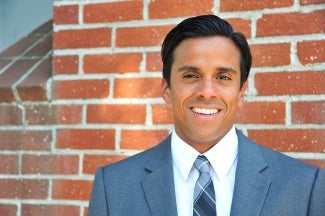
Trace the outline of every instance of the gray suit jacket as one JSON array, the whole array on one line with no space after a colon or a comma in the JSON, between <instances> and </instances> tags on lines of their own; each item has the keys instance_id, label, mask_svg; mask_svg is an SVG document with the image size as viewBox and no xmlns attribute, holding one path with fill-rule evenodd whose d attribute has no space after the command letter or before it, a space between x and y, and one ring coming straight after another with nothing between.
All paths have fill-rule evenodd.
<instances>
[{"instance_id":1,"label":"gray suit jacket","mask_svg":"<svg viewBox=\"0 0 325 216\"><path fill-rule=\"evenodd\" d=\"M253 216L257 215L282 216L325 216L325 171L311 166L259 145L253 142L237 131L239 141L238 160L233 198L231 210L231 216ZM88 216L145 216L149 215L160 216L176 216L177 212L174 186L173 169L170 142L170 135L166 140L151 149L114 164L99 168L96 173L88 211Z\"/></svg>"}]
</instances>

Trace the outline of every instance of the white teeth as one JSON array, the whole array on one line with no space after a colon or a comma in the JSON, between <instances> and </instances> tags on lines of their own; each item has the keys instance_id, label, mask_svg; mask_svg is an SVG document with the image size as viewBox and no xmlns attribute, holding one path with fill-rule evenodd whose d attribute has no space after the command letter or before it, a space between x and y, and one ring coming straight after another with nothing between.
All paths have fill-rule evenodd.
<instances>
[{"instance_id":1,"label":"white teeth","mask_svg":"<svg viewBox=\"0 0 325 216\"><path fill-rule=\"evenodd\" d=\"M214 114L218 113L218 109L214 109L200 108L194 108L196 107L192 108L192 110L196 113L208 115Z\"/></svg>"}]
</instances>

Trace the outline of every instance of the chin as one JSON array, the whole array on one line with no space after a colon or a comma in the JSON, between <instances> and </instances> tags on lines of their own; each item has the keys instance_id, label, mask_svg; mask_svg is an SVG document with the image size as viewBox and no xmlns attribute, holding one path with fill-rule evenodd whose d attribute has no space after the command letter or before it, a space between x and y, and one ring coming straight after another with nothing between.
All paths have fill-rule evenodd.
<instances>
[{"instance_id":1,"label":"chin","mask_svg":"<svg viewBox=\"0 0 325 216\"><path fill-rule=\"evenodd\" d=\"M201 135L196 136L191 139L197 143L207 144L212 145L216 144L222 137L220 139L220 136L216 136L216 134L213 134L213 136Z\"/></svg>"},{"instance_id":2,"label":"chin","mask_svg":"<svg viewBox=\"0 0 325 216\"><path fill-rule=\"evenodd\" d=\"M206 143L211 143L215 144L218 143L229 130L229 129L227 130L216 130L212 131L209 133L207 133L205 129L204 133L202 130L202 133L198 132L196 132L196 135L192 137L199 142Z\"/></svg>"}]
</instances>

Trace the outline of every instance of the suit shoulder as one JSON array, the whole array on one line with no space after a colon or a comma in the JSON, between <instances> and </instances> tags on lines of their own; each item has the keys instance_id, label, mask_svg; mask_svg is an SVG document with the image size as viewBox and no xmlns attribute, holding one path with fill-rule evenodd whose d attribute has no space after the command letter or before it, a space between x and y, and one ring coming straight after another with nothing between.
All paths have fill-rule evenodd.
<instances>
[{"instance_id":1,"label":"suit shoulder","mask_svg":"<svg viewBox=\"0 0 325 216\"><path fill-rule=\"evenodd\" d=\"M115 174L119 173L128 172L132 172L136 173L139 169L143 170L148 164L152 165L168 159L169 158L171 158L170 149L170 139L169 137L157 145L151 148L122 160L112 164L109 164L103 167L100 167L102 168L104 173L109 172L114 172Z\"/></svg>"},{"instance_id":2,"label":"suit shoulder","mask_svg":"<svg viewBox=\"0 0 325 216\"><path fill-rule=\"evenodd\" d=\"M276 166L280 167L285 170L293 170L291 171L297 170L300 174L304 172L305 171L311 172L315 172L318 168L307 163L287 155L264 146L260 146L261 151L265 159L268 161L270 165L274 167Z\"/></svg>"},{"instance_id":3,"label":"suit shoulder","mask_svg":"<svg viewBox=\"0 0 325 216\"><path fill-rule=\"evenodd\" d=\"M257 143L256 143L247 137L240 133L239 135L238 133L239 142L240 142L245 145L251 147L249 147L253 153L254 154L261 154L269 166L273 168L279 170L277 171L282 170L286 172L297 172L301 174L305 172L310 174L312 173L316 173L319 168L316 167L308 164L295 158L289 156L281 152L276 151L272 149Z\"/></svg>"}]
</instances>

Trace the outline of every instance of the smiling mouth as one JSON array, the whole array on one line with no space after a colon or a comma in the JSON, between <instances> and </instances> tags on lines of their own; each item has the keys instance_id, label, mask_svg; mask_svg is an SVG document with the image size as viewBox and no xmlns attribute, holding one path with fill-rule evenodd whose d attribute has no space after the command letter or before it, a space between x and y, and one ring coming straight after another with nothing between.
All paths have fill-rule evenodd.
<instances>
[{"instance_id":1,"label":"smiling mouth","mask_svg":"<svg viewBox=\"0 0 325 216\"><path fill-rule=\"evenodd\" d=\"M212 115L216 114L221 110L217 109L213 109L203 108L192 107L191 110L196 113L199 114L208 115Z\"/></svg>"}]
</instances>

